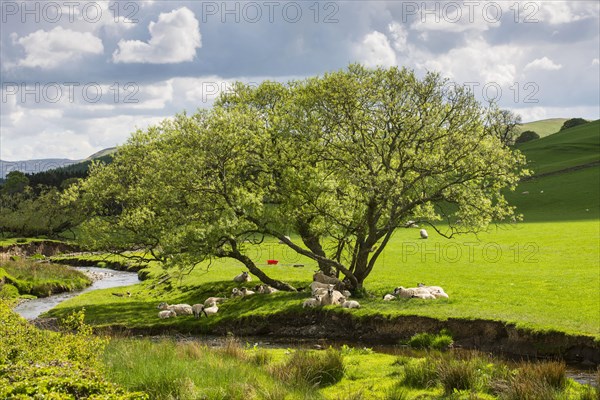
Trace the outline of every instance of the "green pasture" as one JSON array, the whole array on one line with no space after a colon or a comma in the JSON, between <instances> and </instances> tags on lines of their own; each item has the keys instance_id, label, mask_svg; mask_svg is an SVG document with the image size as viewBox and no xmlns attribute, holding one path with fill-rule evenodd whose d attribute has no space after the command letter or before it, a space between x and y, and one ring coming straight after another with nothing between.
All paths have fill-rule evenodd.
<instances>
[{"instance_id":1,"label":"green pasture","mask_svg":"<svg viewBox=\"0 0 600 400\"><path fill-rule=\"evenodd\" d=\"M564 123L564 122L568 120L567 118L554 118L536 121L522 124L518 128L520 133L528 130L536 132L541 138L545 137L558 132Z\"/></svg>"},{"instance_id":2,"label":"green pasture","mask_svg":"<svg viewBox=\"0 0 600 400\"><path fill-rule=\"evenodd\" d=\"M577 126L557 133L549 136L543 139L533 141L517 146L527 157L528 161L528 168L532 169L535 174L540 174L553 172L581 165L600 161L600 120Z\"/></svg>"},{"instance_id":3,"label":"green pasture","mask_svg":"<svg viewBox=\"0 0 600 400\"><path fill-rule=\"evenodd\" d=\"M599 269L598 220L551 223L535 223L493 226L489 232L448 240L432 232L428 240L419 239L418 229L404 229L398 231L384 252L378 265L364 284L375 297L360 299L363 309L351 311L360 316L379 314L388 316L419 315L442 319L457 318L503 320L536 330L554 330L600 336L599 293ZM63 315L84 306L88 322L98 325L119 325L130 327L170 326L184 330L201 330L224 319L272 314L279 312L301 311L301 304L309 293L280 293L229 300L216 316L198 321L188 317L166 320L158 320L156 306L160 302L196 304L211 296L228 296L235 285L231 279L244 268L239 263L228 260L217 260L210 265L198 266L191 274L172 280L171 285L154 286L154 281L147 281L128 289L134 293L130 299L110 295L116 290L94 291L64 302L52 311L50 315ZM297 286L307 286L316 267L314 262L296 256L283 245L270 241L254 249L254 258L270 276L287 281ZM385 302L380 298L398 286L414 286L419 282L443 286L451 298L432 301L414 299ZM278 259L282 264L275 266L266 266L266 259ZM305 266L296 268L291 265L301 263ZM155 267L155 276L162 272ZM338 312L351 312L337 308Z\"/></svg>"},{"instance_id":4,"label":"green pasture","mask_svg":"<svg viewBox=\"0 0 600 400\"><path fill-rule=\"evenodd\" d=\"M351 312L359 316L379 314L388 316L417 315L439 318L476 318L505 321L538 331L554 330L600 337L600 166L595 166L538 177L522 182L515 192L508 193L507 198L525 218L520 223L491 225L486 232L446 239L427 227L430 239L420 240L418 228L398 229L365 284L372 297L360 299L363 308L351 311L335 308L335 312ZM224 304L217 315L200 321L188 317L158 321L156 305L161 301L195 304L210 296L228 296L235 285L231 278L245 269L240 263L230 260L216 260L196 267L192 273L171 280L168 284L156 285L156 281L149 280L128 289L134 293L130 299L111 296L112 290L90 292L61 304L49 314L62 315L85 306L88 322L97 325L120 325L128 327L169 327L185 331L201 331L225 319L302 311L301 305L308 293L282 293L231 300ZM536 173L550 172L599 160L600 120L520 146ZM309 285L317 263L298 255L275 240L266 240L261 246L248 247L249 255L271 276L299 287ZM432 301L414 299L384 302L380 298L398 286L414 286L419 282L444 287L451 298ZM164 272L157 266L152 266L151 275L157 278ZM277 266L267 266L267 259L279 259ZM256 278L248 286L256 284Z\"/></svg>"}]
</instances>

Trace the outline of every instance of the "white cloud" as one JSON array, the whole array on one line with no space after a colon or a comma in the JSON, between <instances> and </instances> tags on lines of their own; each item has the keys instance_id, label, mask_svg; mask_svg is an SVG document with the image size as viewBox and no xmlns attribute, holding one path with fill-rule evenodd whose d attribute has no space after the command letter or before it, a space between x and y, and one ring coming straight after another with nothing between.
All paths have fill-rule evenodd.
<instances>
[{"instance_id":1,"label":"white cloud","mask_svg":"<svg viewBox=\"0 0 600 400\"><path fill-rule=\"evenodd\" d=\"M26 54L25 58L18 61L15 65L26 67L38 67L44 69L54 68L66 62L72 62L87 54L102 54L104 50L102 41L91 33L87 32L78 32L58 26L49 31L39 30L20 38L16 34L10 35L14 42L20 44L24 49Z\"/></svg>"},{"instance_id":2,"label":"white cloud","mask_svg":"<svg viewBox=\"0 0 600 400\"><path fill-rule=\"evenodd\" d=\"M455 48L442 55L435 57L428 53L417 52L412 56L417 68L441 72L445 76L459 83L475 82L482 86L493 83L503 86L510 85L516 81L518 60L522 55L523 49L514 45L491 45L481 37L466 41L465 46Z\"/></svg>"},{"instance_id":3,"label":"white cloud","mask_svg":"<svg viewBox=\"0 0 600 400\"><path fill-rule=\"evenodd\" d=\"M388 29L390 33L392 40L392 44L395 50L399 52L405 51L407 46L408 33L406 29L402 25L397 22L393 22L388 25Z\"/></svg>"},{"instance_id":4,"label":"white cloud","mask_svg":"<svg viewBox=\"0 0 600 400\"><path fill-rule=\"evenodd\" d=\"M150 40L146 42L138 40L119 40L118 47L113 54L113 62L118 63L152 63L157 64L176 63L192 61L196 54L196 49L201 47L201 38L198 21L192 11L185 6L167 13L160 13L158 21L149 23Z\"/></svg>"},{"instance_id":5,"label":"white cloud","mask_svg":"<svg viewBox=\"0 0 600 400\"><path fill-rule=\"evenodd\" d=\"M388 39L382 32L374 31L365 36L361 43L354 45L354 55L358 61L370 67L381 66L388 67L396 65L396 55L390 44Z\"/></svg>"},{"instance_id":6,"label":"white cloud","mask_svg":"<svg viewBox=\"0 0 600 400\"><path fill-rule=\"evenodd\" d=\"M535 1L537 2L523 3L521 13L524 18L528 16L530 20L546 22L555 25L564 24L590 18L598 18L598 6L596 2L592 1Z\"/></svg>"},{"instance_id":7,"label":"white cloud","mask_svg":"<svg viewBox=\"0 0 600 400\"><path fill-rule=\"evenodd\" d=\"M600 65L600 60L598 58L594 58L592 61L592 65L595 66Z\"/></svg>"},{"instance_id":8,"label":"white cloud","mask_svg":"<svg viewBox=\"0 0 600 400\"><path fill-rule=\"evenodd\" d=\"M554 63L552 60L544 56L544 57L536 59L525 66L523 70L529 70L534 69L552 71L558 70L562 69L562 65Z\"/></svg>"}]
</instances>

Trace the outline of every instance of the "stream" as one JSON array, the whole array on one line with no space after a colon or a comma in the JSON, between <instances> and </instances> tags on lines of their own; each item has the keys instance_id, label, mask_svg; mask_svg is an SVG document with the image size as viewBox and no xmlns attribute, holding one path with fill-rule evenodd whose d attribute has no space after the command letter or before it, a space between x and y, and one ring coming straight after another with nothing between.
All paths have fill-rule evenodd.
<instances>
[{"instance_id":1,"label":"stream","mask_svg":"<svg viewBox=\"0 0 600 400\"><path fill-rule=\"evenodd\" d=\"M131 272L112 270L104 268L92 267L72 267L82 272L88 271L96 275L102 276L102 279L97 280L90 286L80 291L68 292L41 298L25 301L12 309L27 320L33 320L43 313L53 308L62 302L66 300L87 292L95 290L134 285L139 282L137 273Z\"/></svg>"}]
</instances>

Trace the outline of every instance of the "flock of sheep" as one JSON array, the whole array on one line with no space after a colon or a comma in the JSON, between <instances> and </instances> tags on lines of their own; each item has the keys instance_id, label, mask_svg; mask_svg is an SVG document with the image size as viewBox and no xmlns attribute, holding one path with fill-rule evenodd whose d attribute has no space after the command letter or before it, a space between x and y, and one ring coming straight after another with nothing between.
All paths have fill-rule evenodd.
<instances>
[{"instance_id":1,"label":"flock of sheep","mask_svg":"<svg viewBox=\"0 0 600 400\"><path fill-rule=\"evenodd\" d=\"M338 305L344 308L357 309L361 307L358 301L348 299L352 294L345 287L344 283L337 278L326 275L321 272L313 274L313 281L310 285L311 297L303 301L303 308L312 308L330 305ZM216 314L219 310L218 305L228 299L223 297L210 297L202 303L192 305L186 304L180 304L170 305L164 302L159 304L159 318L164 319L175 317L181 315L192 315L196 318L200 318L203 313L206 317ZM449 297L440 286L428 286L420 282L415 288L396 287L392 293L384 295L383 301L391 301L401 298L436 299ZM267 294L278 292L278 290L262 283L251 290L245 287L232 289L231 297L244 297L258 293ZM232 279L235 283L251 282L251 278L248 272L243 272Z\"/></svg>"},{"instance_id":2,"label":"flock of sheep","mask_svg":"<svg viewBox=\"0 0 600 400\"><path fill-rule=\"evenodd\" d=\"M352 294L346 289L345 284L336 277L329 276L317 271L313 276L313 281L310 285L311 296L302 303L303 308L312 308L330 305L338 305L344 308L357 309L361 307L356 300L348 300ZM202 303L192 305L186 304L180 304L170 305L164 302L159 304L159 318L164 319L175 317L179 315L192 315L196 318L200 318L203 313L206 317L216 314L219 310L218 305L228 299L223 297L210 297ZM449 298L442 287L436 286L428 286L420 282L415 288L396 287L392 293L384 295L383 301L391 301L400 298L413 298L426 299ZM271 294L279 291L265 284L255 286L253 291L245 287L232 289L231 297L243 297L256 294ZM245 283L253 280L247 271L243 271L242 273L234 277L233 281L237 283ZM422 239L427 239L427 233L423 228L421 234Z\"/></svg>"}]
</instances>

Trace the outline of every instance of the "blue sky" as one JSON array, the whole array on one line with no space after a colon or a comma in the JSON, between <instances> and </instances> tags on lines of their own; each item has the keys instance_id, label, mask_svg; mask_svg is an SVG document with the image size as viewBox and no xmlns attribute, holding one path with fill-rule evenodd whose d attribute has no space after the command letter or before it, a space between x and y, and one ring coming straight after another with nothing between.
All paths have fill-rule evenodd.
<instances>
[{"instance_id":1,"label":"blue sky","mask_svg":"<svg viewBox=\"0 0 600 400\"><path fill-rule=\"evenodd\" d=\"M358 62L371 66L406 66L423 75L428 70L438 71L455 83L470 85L479 100L496 99L502 107L518 112L526 121L557 117L599 118L600 66L600 4L596 1L393 1L385 2L363 1L190 1L1 1L0 69L1 80L0 159L9 160L44 158L84 158L100 149L124 143L130 133L185 110L209 107L217 94L237 80L256 84L266 79L283 81L321 74Z\"/></svg>"}]
</instances>

